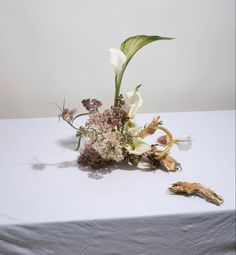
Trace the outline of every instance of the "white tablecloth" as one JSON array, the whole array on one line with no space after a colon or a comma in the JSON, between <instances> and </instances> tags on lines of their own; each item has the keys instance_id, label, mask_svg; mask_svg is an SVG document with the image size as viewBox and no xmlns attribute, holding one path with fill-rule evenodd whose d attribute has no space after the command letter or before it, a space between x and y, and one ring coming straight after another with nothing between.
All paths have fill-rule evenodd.
<instances>
[{"instance_id":1,"label":"white tablecloth","mask_svg":"<svg viewBox=\"0 0 236 255\"><path fill-rule=\"evenodd\" d=\"M235 111L214 111L210 112L176 113L162 113L161 118L167 127L177 136L183 131L191 132L193 139L193 148L187 152L180 152L176 147L171 154L182 163L183 170L176 173L166 173L159 170L155 172L129 168L119 169L114 169L105 173L98 173L77 167L76 161L78 153L73 150L76 146L75 132L65 122L58 123L57 118L45 118L0 120L0 254L8 255L17 254L58 254L100 255L131 254L160 255L225 254L230 255L235 254L235 168ZM170 195L166 190L173 182L184 181L199 182L210 187L224 197L225 203L219 207L198 198ZM150 121L154 114L139 114L136 121L143 125Z\"/></svg>"}]
</instances>

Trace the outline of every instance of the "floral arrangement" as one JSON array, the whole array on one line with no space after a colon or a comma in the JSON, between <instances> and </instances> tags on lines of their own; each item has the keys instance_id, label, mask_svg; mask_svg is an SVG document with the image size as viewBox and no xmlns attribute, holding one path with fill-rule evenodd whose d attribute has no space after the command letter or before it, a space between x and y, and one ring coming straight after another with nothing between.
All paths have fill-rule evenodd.
<instances>
[{"instance_id":1,"label":"floral arrangement","mask_svg":"<svg viewBox=\"0 0 236 255\"><path fill-rule=\"evenodd\" d=\"M135 116L138 110L142 105L143 101L139 90L141 85L139 85L132 91L122 94L120 91L124 73L130 61L133 57L141 48L150 43L161 40L170 40L174 38L155 36L140 35L127 38L121 45L120 49L110 48L110 59L115 71L115 92L113 105L109 109L101 110L102 102L97 99L86 99L82 100L82 104L86 111L77 115L77 109L66 109L64 103L62 108L58 106L61 112L59 116L76 130L76 135L78 138L78 144L77 151L79 149L83 138L83 149L80 153L78 159L79 164L95 169L103 169L110 165L125 162L130 165L137 166L143 163L151 169L156 169L162 166L167 172L174 172L181 169L181 165L169 154L174 145L177 145L180 150L187 150L191 148L192 142L190 134L184 133L175 139L172 134L163 124L159 116L154 117L149 123L141 128L135 121ZM186 182L180 182L172 185L169 189L172 193L202 194L202 186L195 183L186 185ZM221 204L223 200L212 191L207 189L209 195L204 198L216 204ZM73 121L84 115L88 115L87 120L83 126L76 127ZM148 136L153 136L160 133L165 134L157 136L152 144L148 144L144 139ZM195 189L190 189L194 185Z\"/></svg>"}]
</instances>

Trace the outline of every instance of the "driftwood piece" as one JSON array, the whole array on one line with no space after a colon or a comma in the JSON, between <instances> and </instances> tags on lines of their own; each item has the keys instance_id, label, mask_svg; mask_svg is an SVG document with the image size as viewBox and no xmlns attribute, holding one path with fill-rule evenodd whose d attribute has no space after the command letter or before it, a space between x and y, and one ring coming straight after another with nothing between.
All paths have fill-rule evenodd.
<instances>
[{"instance_id":1,"label":"driftwood piece","mask_svg":"<svg viewBox=\"0 0 236 255\"><path fill-rule=\"evenodd\" d=\"M220 205L223 203L223 198L210 189L203 186L202 184L198 183L180 182L178 182L173 184L171 185L173 186L169 187L169 191L175 194L180 194L184 195L191 196L195 195L203 198L206 200L219 206Z\"/></svg>"},{"instance_id":2,"label":"driftwood piece","mask_svg":"<svg viewBox=\"0 0 236 255\"><path fill-rule=\"evenodd\" d=\"M164 167L167 172L175 172L182 169L180 163L179 163L167 153L163 153L163 152L156 149L157 148L153 146L151 150L147 153L148 158L150 162L150 166L153 168L155 168L159 166L160 164Z\"/></svg>"}]
</instances>

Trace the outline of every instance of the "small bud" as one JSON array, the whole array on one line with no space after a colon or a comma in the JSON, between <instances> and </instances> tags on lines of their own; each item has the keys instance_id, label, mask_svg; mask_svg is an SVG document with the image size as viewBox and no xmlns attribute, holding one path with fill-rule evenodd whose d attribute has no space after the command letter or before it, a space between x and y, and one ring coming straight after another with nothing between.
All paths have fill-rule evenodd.
<instances>
[{"instance_id":1,"label":"small bud","mask_svg":"<svg viewBox=\"0 0 236 255\"><path fill-rule=\"evenodd\" d=\"M58 116L60 117L64 120L69 123L73 120L75 113L76 115L77 109L73 108L75 109L64 109L60 115Z\"/></svg>"},{"instance_id":2,"label":"small bud","mask_svg":"<svg viewBox=\"0 0 236 255\"><path fill-rule=\"evenodd\" d=\"M169 137L166 135L164 135L160 137L157 139L157 142L161 144L162 145L167 145L170 141Z\"/></svg>"}]
</instances>

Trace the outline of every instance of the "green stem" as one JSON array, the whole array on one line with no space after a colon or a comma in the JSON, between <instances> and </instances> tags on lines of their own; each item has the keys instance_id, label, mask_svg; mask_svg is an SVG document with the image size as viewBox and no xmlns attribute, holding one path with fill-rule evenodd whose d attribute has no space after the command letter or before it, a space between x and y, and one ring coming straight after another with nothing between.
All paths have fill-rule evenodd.
<instances>
[{"instance_id":1,"label":"green stem","mask_svg":"<svg viewBox=\"0 0 236 255\"><path fill-rule=\"evenodd\" d=\"M75 127L73 124L74 120L79 117L90 114L91 113L84 113L80 114L74 117L72 121L71 122L67 122L71 127L77 130L79 130L79 128Z\"/></svg>"},{"instance_id":2,"label":"green stem","mask_svg":"<svg viewBox=\"0 0 236 255\"><path fill-rule=\"evenodd\" d=\"M114 104L116 107L117 101L117 99L120 94L120 90L121 84L125 70L128 64L131 59L132 58L126 60L128 61L125 62L121 71L118 75L115 76L115 95Z\"/></svg>"},{"instance_id":3,"label":"green stem","mask_svg":"<svg viewBox=\"0 0 236 255\"><path fill-rule=\"evenodd\" d=\"M114 105L115 107L117 103L117 99L118 97L120 92L120 88L117 83L118 79L118 77L119 76L115 75L115 96L114 101Z\"/></svg>"},{"instance_id":4,"label":"green stem","mask_svg":"<svg viewBox=\"0 0 236 255\"><path fill-rule=\"evenodd\" d=\"M76 118L86 115L91 114L89 112L87 113L83 113L76 116L74 118L71 123L73 123Z\"/></svg>"},{"instance_id":5,"label":"green stem","mask_svg":"<svg viewBox=\"0 0 236 255\"><path fill-rule=\"evenodd\" d=\"M67 122L71 127L77 130L79 130L79 128L76 128L72 123L68 122Z\"/></svg>"},{"instance_id":6,"label":"green stem","mask_svg":"<svg viewBox=\"0 0 236 255\"><path fill-rule=\"evenodd\" d=\"M80 147L82 136L80 136L78 141L78 145L77 146L76 151L78 151Z\"/></svg>"}]
</instances>

